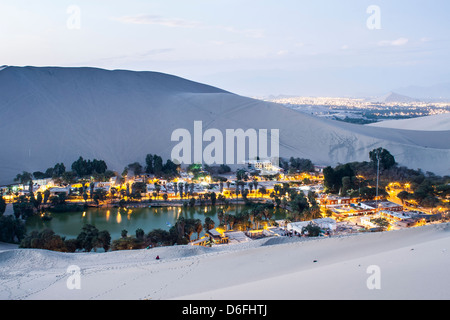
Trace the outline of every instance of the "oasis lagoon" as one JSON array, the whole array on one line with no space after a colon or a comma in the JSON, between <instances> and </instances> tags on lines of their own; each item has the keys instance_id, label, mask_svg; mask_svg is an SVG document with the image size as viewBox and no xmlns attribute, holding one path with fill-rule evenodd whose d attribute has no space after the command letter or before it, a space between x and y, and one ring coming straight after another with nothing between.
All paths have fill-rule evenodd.
<instances>
[{"instance_id":1,"label":"oasis lagoon","mask_svg":"<svg viewBox=\"0 0 450 320\"><path fill-rule=\"evenodd\" d=\"M199 219L204 223L206 217L210 217L214 222L217 227L219 224L218 213L221 208L225 213L236 215L245 210L251 210L243 205L231 205L227 206L207 206L185 207L152 207L130 208L89 208L81 212L73 212L51 213L52 220L44 221L38 216L29 217L26 222L27 234L35 230L40 231L48 228L53 230L55 233L68 239L76 238L85 224L90 224L95 226L100 231L105 230L109 231L112 239L117 239L121 237L122 230L127 230L129 235L135 235L135 231L139 228L143 230L146 234L155 229L169 230L176 222L179 217L183 217L186 219ZM272 219L281 219L285 218L285 214L284 210L275 209Z\"/></svg>"}]
</instances>

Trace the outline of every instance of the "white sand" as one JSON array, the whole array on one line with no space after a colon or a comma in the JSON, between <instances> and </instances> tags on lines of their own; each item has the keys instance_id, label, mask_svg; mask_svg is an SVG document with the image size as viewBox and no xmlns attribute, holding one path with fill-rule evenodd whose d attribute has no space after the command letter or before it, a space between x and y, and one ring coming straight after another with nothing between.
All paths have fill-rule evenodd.
<instances>
[{"instance_id":1,"label":"white sand","mask_svg":"<svg viewBox=\"0 0 450 320\"><path fill-rule=\"evenodd\" d=\"M369 233L343 237L314 239L305 241L297 238L271 238L240 244L209 248L184 246L120 252L67 254L41 250L7 249L0 251L0 299L207 299L246 300L253 299L286 300L311 299L450 299L450 274L447 269L450 264L450 225L444 224L380 233ZM78 265L81 270L81 289L68 290L66 283L69 275L66 271L69 265ZM366 272L370 265L378 265L380 272L380 289L368 290L367 279L372 275ZM157 254L161 257L159 261L154 260Z\"/></svg>"},{"instance_id":2,"label":"white sand","mask_svg":"<svg viewBox=\"0 0 450 320\"><path fill-rule=\"evenodd\" d=\"M142 165L148 153L157 154L166 159L171 158L171 151L179 143L171 140L172 131L181 128L193 133L194 121L202 121L204 130L217 129L225 136L226 129L278 129L280 134L280 156L288 158L292 156L309 159L318 165L333 165L355 161L368 161L370 151L379 146L389 150L399 164L412 168L444 175L450 173L450 131L438 132L403 130L357 125L314 117L277 104L247 98L205 85L168 75L152 72L110 71L92 68L58 68L8 67L0 72L0 144L2 148L0 155L0 184L12 183L17 174L23 171L43 171L63 161L67 170L80 155L87 159L101 159L106 161L109 168L121 173L128 164L139 161ZM202 147L210 145L205 142Z\"/></svg>"},{"instance_id":3,"label":"white sand","mask_svg":"<svg viewBox=\"0 0 450 320\"><path fill-rule=\"evenodd\" d=\"M408 119L394 120L388 120L370 124L368 126L383 128L391 128L408 130L431 131L450 131L450 113L444 113L446 114L441 114L422 117Z\"/></svg>"}]
</instances>

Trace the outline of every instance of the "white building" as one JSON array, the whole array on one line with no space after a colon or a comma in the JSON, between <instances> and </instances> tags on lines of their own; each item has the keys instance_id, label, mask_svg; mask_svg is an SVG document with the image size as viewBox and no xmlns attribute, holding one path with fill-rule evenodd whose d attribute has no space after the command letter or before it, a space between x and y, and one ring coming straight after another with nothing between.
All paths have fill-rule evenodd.
<instances>
[{"instance_id":1,"label":"white building","mask_svg":"<svg viewBox=\"0 0 450 320\"><path fill-rule=\"evenodd\" d=\"M312 221L301 221L297 222L292 222L287 224L286 227L287 231L291 232L295 232L299 234L303 233L302 232L302 229L312 223L310 222Z\"/></svg>"},{"instance_id":2,"label":"white building","mask_svg":"<svg viewBox=\"0 0 450 320\"><path fill-rule=\"evenodd\" d=\"M276 174L282 172L282 168L273 164L270 160L246 160L244 163L247 167L249 169L259 170L261 173L261 175L269 175Z\"/></svg>"},{"instance_id":3,"label":"white building","mask_svg":"<svg viewBox=\"0 0 450 320\"><path fill-rule=\"evenodd\" d=\"M96 182L94 185L94 191L96 191L100 189L102 189L108 192L109 192L111 187L112 187L113 183L111 182Z\"/></svg>"},{"instance_id":4,"label":"white building","mask_svg":"<svg viewBox=\"0 0 450 320\"><path fill-rule=\"evenodd\" d=\"M50 192L50 196L56 196L60 194L64 194L68 195L69 193L69 188L55 187L49 189Z\"/></svg>"},{"instance_id":5,"label":"white building","mask_svg":"<svg viewBox=\"0 0 450 320\"><path fill-rule=\"evenodd\" d=\"M379 213L380 216L387 219L388 221L393 222L401 221L404 220L409 219L412 217L402 212L398 212L386 210L381 210Z\"/></svg>"},{"instance_id":6,"label":"white building","mask_svg":"<svg viewBox=\"0 0 450 320\"><path fill-rule=\"evenodd\" d=\"M318 218L320 219L316 219L312 220L312 222L324 230L329 230L333 231L336 230L337 225L335 220L331 218Z\"/></svg>"},{"instance_id":7,"label":"white building","mask_svg":"<svg viewBox=\"0 0 450 320\"><path fill-rule=\"evenodd\" d=\"M360 218L360 221L361 225L367 228L375 228L379 226L377 225L370 220L374 218L373 216L364 216Z\"/></svg>"}]
</instances>

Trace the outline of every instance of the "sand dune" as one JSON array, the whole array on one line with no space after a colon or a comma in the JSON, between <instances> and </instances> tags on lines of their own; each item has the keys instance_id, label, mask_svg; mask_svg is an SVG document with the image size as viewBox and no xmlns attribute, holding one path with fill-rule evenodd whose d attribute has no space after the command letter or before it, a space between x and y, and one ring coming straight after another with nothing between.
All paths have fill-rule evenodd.
<instances>
[{"instance_id":1,"label":"sand dune","mask_svg":"<svg viewBox=\"0 0 450 320\"><path fill-rule=\"evenodd\" d=\"M126 165L136 161L143 163L147 153L158 154L166 159L170 158L172 149L178 143L170 141L172 132L180 127L193 132L194 121L202 121L204 130L211 128L219 129L225 135L225 129L280 129L280 156L309 158L317 165L334 165L351 161L368 161L368 152L377 147L383 147L389 150L400 164L441 174L450 173L450 132L429 132L409 131L348 124L319 118L304 114L274 103L269 103L240 96L212 87L173 76L152 72L113 71L91 68L21 67L8 67L0 71L0 156L0 184L11 183L16 174L24 171L43 171L62 161L70 171L71 164L81 155L86 159L102 159L106 161L110 169L121 172Z\"/></svg>"},{"instance_id":2,"label":"sand dune","mask_svg":"<svg viewBox=\"0 0 450 320\"><path fill-rule=\"evenodd\" d=\"M450 131L450 113L444 113L446 114L441 114L423 117L414 118L410 119L392 120L383 121L375 123L370 124L367 126L371 126L383 128L389 128L409 130L430 131Z\"/></svg>"},{"instance_id":3,"label":"sand dune","mask_svg":"<svg viewBox=\"0 0 450 320\"><path fill-rule=\"evenodd\" d=\"M279 300L317 299L448 299L450 295L448 266L450 262L450 227L447 223L403 230L310 240L282 238L286 242L270 245L272 239L266 239L231 245L209 248L186 246L179 246L146 250L93 253L66 254L42 250L6 249L0 252L0 299L171 299L182 300L211 299L242 300L256 299ZM66 284L70 274L66 272L69 265L78 265L81 271L80 289L69 290ZM377 266L379 270L379 288L371 289L366 284L372 275L370 266ZM157 254L162 260L154 260Z\"/></svg>"}]
</instances>

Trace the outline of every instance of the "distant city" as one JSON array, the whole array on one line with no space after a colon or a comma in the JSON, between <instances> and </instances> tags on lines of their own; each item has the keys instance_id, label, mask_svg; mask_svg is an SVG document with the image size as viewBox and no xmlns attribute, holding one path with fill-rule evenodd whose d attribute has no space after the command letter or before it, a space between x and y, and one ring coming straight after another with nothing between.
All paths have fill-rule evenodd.
<instances>
[{"instance_id":1,"label":"distant city","mask_svg":"<svg viewBox=\"0 0 450 320\"><path fill-rule=\"evenodd\" d=\"M411 98L393 93L391 93L386 96L376 99L349 98L339 97L273 97L262 99L261 100L278 103L295 110L305 113L334 120L360 124L366 124L373 123L385 120L414 118L446 113L450 113L450 102L429 102L417 101Z\"/></svg>"}]
</instances>

